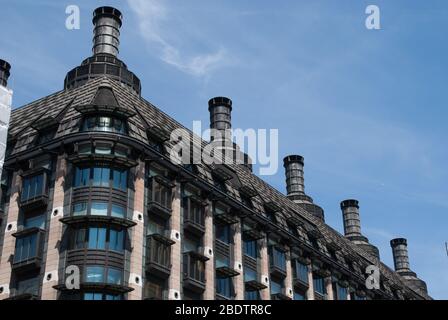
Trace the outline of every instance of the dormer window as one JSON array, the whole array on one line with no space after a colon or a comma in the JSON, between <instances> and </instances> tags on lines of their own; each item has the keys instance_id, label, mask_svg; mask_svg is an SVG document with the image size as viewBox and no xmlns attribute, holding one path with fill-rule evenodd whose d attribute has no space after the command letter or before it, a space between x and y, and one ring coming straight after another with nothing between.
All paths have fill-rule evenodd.
<instances>
[{"instance_id":1,"label":"dormer window","mask_svg":"<svg viewBox=\"0 0 448 320\"><path fill-rule=\"evenodd\" d=\"M103 115L89 115L85 117L82 127L82 131L94 131L111 132L123 134L127 133L125 121L116 117L108 115L107 116Z\"/></svg>"}]
</instances>

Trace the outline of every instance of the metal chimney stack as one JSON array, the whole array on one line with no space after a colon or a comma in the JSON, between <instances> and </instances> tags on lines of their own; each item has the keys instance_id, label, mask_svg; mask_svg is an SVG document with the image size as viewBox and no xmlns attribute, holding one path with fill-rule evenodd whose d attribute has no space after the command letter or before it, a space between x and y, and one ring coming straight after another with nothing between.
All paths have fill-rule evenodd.
<instances>
[{"instance_id":1,"label":"metal chimney stack","mask_svg":"<svg viewBox=\"0 0 448 320\"><path fill-rule=\"evenodd\" d=\"M114 56L118 56L119 50L119 44L120 30L122 23L122 15L120 11L112 7L104 6L105 7L100 7L95 10L93 16L94 31L93 44L93 55L104 54L109 54Z\"/></svg>"},{"instance_id":2,"label":"metal chimney stack","mask_svg":"<svg viewBox=\"0 0 448 320\"><path fill-rule=\"evenodd\" d=\"M320 207L313 203L313 199L309 196L305 194L304 175L304 158L299 155L289 155L283 159L285 171L286 181L287 197L291 200L316 217L324 222L324 210Z\"/></svg>"},{"instance_id":3,"label":"metal chimney stack","mask_svg":"<svg viewBox=\"0 0 448 320\"><path fill-rule=\"evenodd\" d=\"M10 75L10 70L11 66L10 65L7 61L0 59L0 86L7 87L8 81L8 79Z\"/></svg>"},{"instance_id":4,"label":"metal chimney stack","mask_svg":"<svg viewBox=\"0 0 448 320\"><path fill-rule=\"evenodd\" d=\"M341 202L340 207L342 211L343 217L344 231L345 237L354 243L379 260L380 256L379 251L377 247L369 243L368 238L361 234L361 226L359 208L359 200L349 199Z\"/></svg>"},{"instance_id":5,"label":"metal chimney stack","mask_svg":"<svg viewBox=\"0 0 448 320\"><path fill-rule=\"evenodd\" d=\"M407 240L404 238L391 239L390 243L392 250L394 262L395 271L403 277L414 290L425 296L428 294L427 290L427 286L425 282L417 277L416 273L410 269L409 257L408 253Z\"/></svg>"}]
</instances>

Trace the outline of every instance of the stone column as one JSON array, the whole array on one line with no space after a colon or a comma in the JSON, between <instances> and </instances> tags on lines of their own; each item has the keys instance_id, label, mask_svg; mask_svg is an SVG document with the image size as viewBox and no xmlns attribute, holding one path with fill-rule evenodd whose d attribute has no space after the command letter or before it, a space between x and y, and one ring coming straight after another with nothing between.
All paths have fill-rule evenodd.
<instances>
[{"instance_id":1,"label":"stone column","mask_svg":"<svg viewBox=\"0 0 448 320\"><path fill-rule=\"evenodd\" d=\"M214 240L213 209L212 202L208 200L208 204L205 209L205 232L203 242L204 240L204 251L208 253L211 248L214 256ZM210 257L210 259L205 262L205 276L206 286L204 294L204 300L215 300L215 274L214 257Z\"/></svg>"},{"instance_id":2,"label":"stone column","mask_svg":"<svg viewBox=\"0 0 448 320\"><path fill-rule=\"evenodd\" d=\"M181 185L178 181L176 183L173 196L172 208L171 225L171 239L176 242L171 246L171 271L170 276L168 282L169 291L168 298L170 300L177 300L181 299L180 293L181 291L181 275L183 274L182 265L182 246L180 234L182 217L181 216Z\"/></svg>"},{"instance_id":3,"label":"stone column","mask_svg":"<svg viewBox=\"0 0 448 320\"><path fill-rule=\"evenodd\" d=\"M131 246L132 250L130 258L130 271L129 286L135 289L128 294L128 300L141 300L142 296L143 278L142 279L143 261L144 228L144 213L143 215L144 207L145 183L145 163L140 161L138 165L135 169L135 179L134 184L135 190L133 208L133 221L137 223L130 231L131 237Z\"/></svg>"},{"instance_id":4,"label":"stone column","mask_svg":"<svg viewBox=\"0 0 448 320\"><path fill-rule=\"evenodd\" d=\"M260 249L260 271L261 279L266 279L264 278L270 279L269 274L269 258L267 244L267 238L265 237L259 241ZM270 294L270 282L268 279L268 283L264 283L267 287L267 288L260 291L260 295L262 300L269 300L271 299Z\"/></svg>"},{"instance_id":5,"label":"stone column","mask_svg":"<svg viewBox=\"0 0 448 320\"><path fill-rule=\"evenodd\" d=\"M3 245L0 263L0 292L1 290L0 299L5 299L10 296L11 266L11 256L14 255L16 239L11 235L17 231L17 224L19 213L19 208L18 204L19 198L19 191L21 184L21 178L17 171L13 173L9 206L7 214L7 220L4 235Z\"/></svg>"},{"instance_id":6,"label":"stone column","mask_svg":"<svg viewBox=\"0 0 448 320\"><path fill-rule=\"evenodd\" d=\"M236 292L235 299L238 300L244 300L244 282L243 265L242 261L243 257L242 252L242 241L241 226L241 222L239 222L234 225L233 244L234 242L233 249L233 265L234 269L241 273L239 275L233 278L235 289L235 294Z\"/></svg>"},{"instance_id":7,"label":"stone column","mask_svg":"<svg viewBox=\"0 0 448 320\"><path fill-rule=\"evenodd\" d=\"M314 288L313 275L312 268L312 264L311 262L308 266L308 279L309 287L306 293L306 296L307 300L314 300Z\"/></svg>"},{"instance_id":8,"label":"stone column","mask_svg":"<svg viewBox=\"0 0 448 320\"><path fill-rule=\"evenodd\" d=\"M63 224L58 220L64 216L64 205L65 183L65 178L67 174L67 162L64 155L59 155L57 161L56 166L55 181L53 195L53 206L50 218L50 223L47 229L48 235L47 253L45 259L45 270L42 288L42 300L57 300L57 291L52 287L58 284L59 262L59 244L62 237Z\"/></svg>"},{"instance_id":9,"label":"stone column","mask_svg":"<svg viewBox=\"0 0 448 320\"><path fill-rule=\"evenodd\" d=\"M327 277L326 277L324 281L325 283L327 296L327 300L334 300L334 296L332 284L332 280L331 276Z\"/></svg>"}]
</instances>

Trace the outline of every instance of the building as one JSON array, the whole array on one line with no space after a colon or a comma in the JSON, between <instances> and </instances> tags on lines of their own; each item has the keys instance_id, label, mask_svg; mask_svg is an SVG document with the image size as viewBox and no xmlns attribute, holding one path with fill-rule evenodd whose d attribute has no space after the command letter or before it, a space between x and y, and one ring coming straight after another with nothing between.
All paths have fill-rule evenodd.
<instances>
[{"instance_id":1,"label":"building","mask_svg":"<svg viewBox=\"0 0 448 320\"><path fill-rule=\"evenodd\" d=\"M170 132L182 126L140 96L141 88L140 79L117 57L122 14L112 7L100 7L93 12L94 35L93 54L66 75L63 90L12 111L1 187L0 270L0 299L83 299L87 300L198 299L280 299L284 300L351 299L429 299L425 283L410 270L406 239L392 240L396 272L381 263L378 250L361 232L358 200L341 201L345 235L341 235L324 222L324 212L305 192L303 175L304 159L296 154L284 158L287 196L276 190L252 173L249 159L238 165L185 164L171 160L170 151L173 145L169 140ZM232 100L218 96L209 101L211 128L225 130L231 127ZM366 288L366 270L370 265L378 270L378 288ZM6 88L9 72L1 63L0 84ZM80 270L80 286L76 285L76 270Z\"/></svg>"}]
</instances>

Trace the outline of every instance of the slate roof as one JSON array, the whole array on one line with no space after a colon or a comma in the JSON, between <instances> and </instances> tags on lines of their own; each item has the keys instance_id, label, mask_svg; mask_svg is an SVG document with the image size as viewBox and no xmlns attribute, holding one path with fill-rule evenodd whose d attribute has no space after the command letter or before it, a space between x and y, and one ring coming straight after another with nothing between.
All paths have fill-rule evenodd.
<instances>
[{"instance_id":1,"label":"slate roof","mask_svg":"<svg viewBox=\"0 0 448 320\"><path fill-rule=\"evenodd\" d=\"M170 132L177 128L188 129L127 87L118 81L105 77L90 80L80 87L68 90L60 91L19 108L12 111L9 133L9 140L16 143L10 152L8 158L28 151L33 148L38 131L32 127L33 123L49 121L59 123L55 138L79 131L82 115L76 110L77 106L92 104L99 88L105 86L111 88L115 99L119 106L135 114L128 118L128 136L148 144L147 128L156 127ZM265 203L271 201L281 207L281 212L277 212L278 223L286 226L286 222L291 215L295 215L318 229L326 243L336 243L341 249L341 261L344 261L344 256L359 256L373 264L377 264L376 259L333 229L309 213L289 199L282 193L274 188L242 166L232 166L239 184L252 187L259 194L252 198L253 205L258 212L263 212ZM403 278L384 264L379 263L381 274L388 279L391 283L395 283L401 287L408 286ZM213 181L210 166L198 165L198 174L213 185ZM227 181L228 193L239 200L240 196L236 187ZM105 97L105 101L110 101L111 95ZM302 232L305 238L307 233ZM207 142L202 141L202 146ZM321 249L326 250L325 245Z\"/></svg>"}]
</instances>

